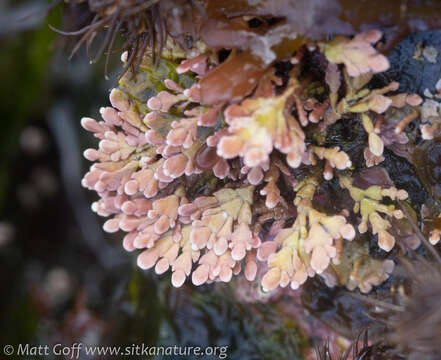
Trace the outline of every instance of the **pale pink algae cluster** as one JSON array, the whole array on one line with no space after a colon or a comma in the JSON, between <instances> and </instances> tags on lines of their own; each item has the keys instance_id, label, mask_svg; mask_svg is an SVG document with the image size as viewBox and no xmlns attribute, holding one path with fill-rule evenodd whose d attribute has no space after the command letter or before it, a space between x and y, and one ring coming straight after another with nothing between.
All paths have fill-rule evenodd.
<instances>
[{"instance_id":1,"label":"pale pink algae cluster","mask_svg":"<svg viewBox=\"0 0 441 360\"><path fill-rule=\"evenodd\" d=\"M327 214L314 209L313 198L321 182L333 179L335 174L350 169L353 164L348 155L337 146L327 147L306 141L305 128L313 125L323 134L328 127L350 115L358 116L368 136L365 158L367 166L381 164L384 146L400 141L402 122L392 128L386 128L379 116L386 113L389 108L422 103L417 96L387 94L398 89L397 82L380 89L368 89L364 87L373 74L388 69L387 59L371 47L379 38L378 32L368 32L351 39L339 38L323 46L302 48L291 61L293 68L285 85L271 70L260 79L253 94L245 98L208 106L201 103L199 82L217 66L206 53L183 61L176 69L176 78L163 80L164 90L157 92L142 105L121 86L110 93L111 107L101 108L102 121L83 117L81 125L99 139L98 149L87 149L83 155L94 163L83 179L83 186L98 193L100 199L92 205L93 212L110 218L103 224L106 232L125 231L123 246L128 251L140 250L137 262L142 269L154 268L157 275L171 270L173 286L180 287L190 275L194 285L220 281L227 282L242 271L249 281L255 280L259 265L266 269L260 283L265 291L290 285L294 290L315 274L326 276L326 270L333 264L339 264L347 241L352 241L356 236L356 228L347 221L350 210L361 215L360 233L367 231L368 225L379 238L379 246L389 252L395 243L388 230L392 224L379 214L399 218L402 214L392 206L382 204L382 198L405 199L407 194L394 188L357 189L347 176L338 176L341 186L348 191L355 206L336 214ZM328 62L325 81L330 95L320 101L313 96L306 95L299 77L303 53L321 48ZM191 72L195 82L188 90L179 82L179 74ZM272 214L279 214L268 235L261 230L263 222L271 219ZM281 182L295 194L293 204L288 204L281 190ZM306 176L296 177L296 169L312 168ZM345 81L346 96L338 95L342 84L342 77ZM256 210L257 203L265 206L263 215ZM382 272L377 278L384 280L388 275ZM292 226L284 227L285 222L290 219ZM335 64L345 64L343 70Z\"/></svg>"}]
</instances>

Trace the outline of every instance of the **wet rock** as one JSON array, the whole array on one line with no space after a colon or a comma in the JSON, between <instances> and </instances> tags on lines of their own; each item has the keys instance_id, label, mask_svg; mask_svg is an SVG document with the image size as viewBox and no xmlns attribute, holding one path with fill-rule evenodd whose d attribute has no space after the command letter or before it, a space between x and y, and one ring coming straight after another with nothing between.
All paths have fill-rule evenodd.
<instances>
[{"instance_id":1,"label":"wet rock","mask_svg":"<svg viewBox=\"0 0 441 360\"><path fill-rule=\"evenodd\" d=\"M399 91L410 93L414 92L423 95L426 89L436 94L435 86L437 82L441 77L441 30L430 31L418 32L409 36L395 47L388 56L391 66L387 74L388 80L398 81L400 85Z\"/></svg>"},{"instance_id":2,"label":"wet rock","mask_svg":"<svg viewBox=\"0 0 441 360\"><path fill-rule=\"evenodd\" d=\"M414 164L419 177L424 185L424 187L435 199L440 200L441 198L441 144L440 139L434 139L436 140L426 142L415 149L413 159Z\"/></svg>"}]
</instances>

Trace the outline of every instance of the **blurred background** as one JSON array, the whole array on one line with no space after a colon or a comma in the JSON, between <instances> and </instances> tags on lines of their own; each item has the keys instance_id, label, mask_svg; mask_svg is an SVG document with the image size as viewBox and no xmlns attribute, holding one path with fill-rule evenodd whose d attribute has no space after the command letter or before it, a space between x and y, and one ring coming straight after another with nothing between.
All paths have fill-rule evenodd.
<instances>
[{"instance_id":1,"label":"blurred background","mask_svg":"<svg viewBox=\"0 0 441 360\"><path fill-rule=\"evenodd\" d=\"M0 156L0 274L1 298L0 344L21 344L42 345L60 343L69 345L76 342L93 345L128 345L133 343L149 345L228 346L228 358L247 359L294 359L299 357L305 342L290 317L280 315L280 310L273 306L244 304L232 299L230 286L209 286L196 291L189 286L176 290L170 288L169 276L157 277L137 269L134 254L127 254L121 247L121 234L104 234L101 229L103 221L89 209L95 196L81 187L80 182L89 165L82 155L84 149L97 146L95 139L80 127L80 118L84 116L99 118L99 107L108 105L108 92L115 85L119 69L119 55L113 55L109 81L104 78L104 58L91 66L84 47L69 61L69 55L77 40L56 34L48 25L65 30L77 30L91 18L86 6L77 6L67 12L60 6L48 12L49 0L0 0L0 64L1 74L0 101L1 107Z\"/></svg>"}]
</instances>

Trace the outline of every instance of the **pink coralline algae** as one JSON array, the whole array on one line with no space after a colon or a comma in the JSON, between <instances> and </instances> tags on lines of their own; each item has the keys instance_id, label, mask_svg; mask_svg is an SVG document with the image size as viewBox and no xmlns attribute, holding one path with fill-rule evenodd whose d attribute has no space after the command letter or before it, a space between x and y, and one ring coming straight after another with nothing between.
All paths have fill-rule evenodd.
<instances>
[{"instance_id":1,"label":"pink coralline algae","mask_svg":"<svg viewBox=\"0 0 441 360\"><path fill-rule=\"evenodd\" d=\"M353 185L353 176L357 171L349 154L340 144L329 145L326 140L329 129L339 122L357 121L366 134L366 141L359 150L364 154L367 166L381 166L385 147L406 143L405 126L415 118L412 111L419 113L421 99L414 95L396 94L399 84L394 82L379 88L367 87L374 74L387 70L389 63L373 46L382 35L377 31L369 31L348 39L340 36L330 42L304 45L300 43L288 59L283 59L285 71L279 72L273 62L255 72L244 92L231 89L235 96L222 96L223 82L238 71L225 73L232 62L247 71L255 65L249 54L232 52L227 60L220 59L217 53L200 42L187 54L169 38L158 65L154 64L149 53L139 54L140 64L135 73L127 72L110 94L111 106L100 109L101 121L83 117L81 125L99 139L98 149L87 149L83 155L94 163L83 179L83 186L98 193L100 199L92 204L92 210L108 219L103 226L106 232L124 231L123 248L138 253L137 264L142 269L153 268L158 275L170 271L172 284L179 288L189 277L195 286L216 281L228 282L242 271L248 281L260 281L264 291L287 286L297 290L309 277L322 276L330 286L337 284L368 291L389 277L393 261L381 265L382 270L374 273L367 267L362 278L358 278L353 268L358 261L351 244L365 231L377 236L379 248L389 252L395 244L393 219L403 218L396 201L406 201L407 193L392 186L373 186L363 189ZM332 208L323 207L318 193L331 181L350 201L338 203ZM403 107L407 110L393 122L388 120ZM319 72L308 69L310 59L315 59ZM203 92L208 83L213 83L209 96ZM332 267L339 277L331 276ZM346 265L337 267L343 260Z\"/></svg>"}]
</instances>

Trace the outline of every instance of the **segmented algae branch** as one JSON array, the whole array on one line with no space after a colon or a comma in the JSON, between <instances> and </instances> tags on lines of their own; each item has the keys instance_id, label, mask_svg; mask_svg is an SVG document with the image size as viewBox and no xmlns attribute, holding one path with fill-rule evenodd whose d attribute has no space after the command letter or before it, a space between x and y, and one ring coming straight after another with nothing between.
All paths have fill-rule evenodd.
<instances>
[{"instance_id":1,"label":"segmented algae branch","mask_svg":"<svg viewBox=\"0 0 441 360\"><path fill-rule=\"evenodd\" d=\"M354 177L367 167L379 168L384 160L384 149L406 142L405 126L418 114L422 100L418 95L398 93L399 83L393 82L375 87L374 75L388 70L389 62L374 46L383 36L378 30L368 30L351 39L339 36L328 42L312 42L293 34L287 37L296 40L283 48L273 39L284 38L280 33L265 39L277 45L268 49L270 56L256 59L252 52L234 50L223 53L199 39L186 51L170 37L163 49L161 57L155 65L150 49L137 53L139 66L128 71L110 93L111 106L101 108L102 121L83 117L81 125L99 139L98 149L87 149L84 154L93 164L83 180L83 186L96 191L100 199L91 205L94 212L109 219L103 224L106 232L124 231L123 246L127 251L136 252L139 267L153 270L158 274L172 272L171 283L178 288L189 278L195 286L216 281L228 282L243 273L247 280L260 282L264 292L287 286L297 290L309 277L322 276L329 286L341 285L367 292L387 279L394 266L393 260L374 259L369 254L365 232L377 238L379 249L391 253L397 240L392 230L393 221L404 218L398 201L409 201L407 192L384 183L365 187L354 184ZM364 162L356 162L344 144L331 144L330 133L340 123L360 124L363 137ZM326 191L331 186L337 187L343 200L334 201ZM393 129L386 120L391 112L396 116ZM122 55L123 67L127 65L128 55Z\"/></svg>"}]
</instances>

